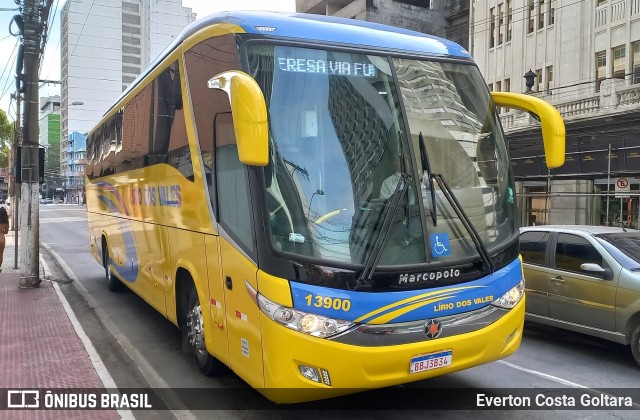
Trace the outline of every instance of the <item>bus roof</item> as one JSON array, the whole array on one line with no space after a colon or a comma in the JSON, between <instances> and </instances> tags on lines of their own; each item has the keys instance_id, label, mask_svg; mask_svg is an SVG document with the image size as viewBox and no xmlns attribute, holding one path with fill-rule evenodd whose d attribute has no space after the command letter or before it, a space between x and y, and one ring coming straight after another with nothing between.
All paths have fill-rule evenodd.
<instances>
[{"instance_id":1,"label":"bus roof","mask_svg":"<svg viewBox=\"0 0 640 420\"><path fill-rule=\"evenodd\" d=\"M188 36L203 25L218 23L228 23L235 24L243 28L247 33L265 35L273 37L311 41L340 45L349 45L366 46L377 49L388 50L424 55L430 55L451 56L461 58L470 58L469 53L456 43L444 39L418 32L386 25L364 21L330 16L310 14L278 12L237 11L212 14L193 24L193 31L188 26L186 30Z\"/></svg>"},{"instance_id":2,"label":"bus roof","mask_svg":"<svg viewBox=\"0 0 640 420\"><path fill-rule=\"evenodd\" d=\"M123 92L114 105L118 103L158 64L185 40L199 31L209 26L222 23L237 25L247 33L265 36L271 39L307 41L346 47L366 47L382 51L415 55L471 59L470 54L461 46L451 41L431 35L396 27L364 21L330 16L287 12L249 11L229 11L211 14L187 26L174 40L132 84ZM113 105L104 115L109 114L113 109Z\"/></svg>"}]
</instances>

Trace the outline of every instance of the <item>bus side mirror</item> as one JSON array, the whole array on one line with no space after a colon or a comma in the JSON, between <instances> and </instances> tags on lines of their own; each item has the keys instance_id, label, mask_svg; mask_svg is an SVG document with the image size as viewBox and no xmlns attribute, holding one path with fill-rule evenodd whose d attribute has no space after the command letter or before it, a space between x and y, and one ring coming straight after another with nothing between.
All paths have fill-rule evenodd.
<instances>
[{"instance_id":1,"label":"bus side mirror","mask_svg":"<svg viewBox=\"0 0 640 420\"><path fill-rule=\"evenodd\" d=\"M557 168L563 165L565 160L565 127L560 113L549 103L533 96L522 94L507 92L490 92L496 106L521 109L534 115L541 123L544 147L547 167L550 169Z\"/></svg>"},{"instance_id":2,"label":"bus side mirror","mask_svg":"<svg viewBox=\"0 0 640 420\"><path fill-rule=\"evenodd\" d=\"M246 73L239 71L228 71L216 75L208 81L208 87L212 89L219 89L225 91L229 98L231 105L235 135L238 149L239 159L243 164L258 166L267 166L269 157L267 109L263 93L254 79Z\"/></svg>"}]
</instances>

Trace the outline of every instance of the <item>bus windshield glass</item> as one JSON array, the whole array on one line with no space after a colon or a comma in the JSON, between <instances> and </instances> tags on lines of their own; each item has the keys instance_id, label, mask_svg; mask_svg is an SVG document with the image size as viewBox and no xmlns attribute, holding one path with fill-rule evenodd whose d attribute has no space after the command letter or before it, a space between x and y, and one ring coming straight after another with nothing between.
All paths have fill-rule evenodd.
<instances>
[{"instance_id":1,"label":"bus windshield glass","mask_svg":"<svg viewBox=\"0 0 640 420\"><path fill-rule=\"evenodd\" d=\"M270 163L264 170L265 198L268 214L271 245L278 251L341 263L364 264L374 248L383 246L378 265L391 266L481 257L470 230L476 230L484 248L490 252L499 245L517 237L513 180L502 133L487 89L476 67L472 64L385 57L327 50L251 43L248 47L249 71L263 90L269 111L270 135ZM431 180L435 174L441 178L454 197L448 198L439 183Z\"/></svg>"}]
</instances>

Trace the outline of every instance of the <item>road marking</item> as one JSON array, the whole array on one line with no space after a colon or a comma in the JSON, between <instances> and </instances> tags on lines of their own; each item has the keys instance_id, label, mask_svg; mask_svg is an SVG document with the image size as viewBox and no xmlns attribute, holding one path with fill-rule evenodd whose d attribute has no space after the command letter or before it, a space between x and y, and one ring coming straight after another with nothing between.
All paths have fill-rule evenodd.
<instances>
[{"instance_id":1,"label":"road marking","mask_svg":"<svg viewBox=\"0 0 640 420\"><path fill-rule=\"evenodd\" d=\"M577 388L589 389L589 387L570 381L551 375L538 371L530 369L508 362L504 360L500 360L496 362L504 365L524 372L543 377L550 380L557 382L564 385L572 387Z\"/></svg>"},{"instance_id":2,"label":"road marking","mask_svg":"<svg viewBox=\"0 0 640 420\"><path fill-rule=\"evenodd\" d=\"M55 218L51 217L53 218L40 218L40 221L39 219L40 224L53 223L57 223L78 222L84 222L87 220L86 217L61 217Z\"/></svg>"},{"instance_id":3,"label":"road marking","mask_svg":"<svg viewBox=\"0 0 640 420\"><path fill-rule=\"evenodd\" d=\"M90 294L63 259L47 244L41 241L41 245L54 257L68 277L73 280L72 284L82 295L103 324L137 366L148 383L151 388L164 388L167 392L161 394L167 397L163 399L167 407L181 407L176 409L170 409L171 413L178 419L191 420L197 419L184 405L178 396L171 390L169 385L164 381L160 375L121 331L102 309L96 300Z\"/></svg>"},{"instance_id":4,"label":"road marking","mask_svg":"<svg viewBox=\"0 0 640 420\"><path fill-rule=\"evenodd\" d=\"M72 324L74 329L81 340L89 356L91 362L100 380L106 389L117 389L115 382L103 362L84 330L59 286L55 281L51 281L55 291L62 304L65 311ZM118 416L125 420L135 420L135 418L130 410L117 409ZM50 273L49 267L45 260L41 258L41 262L46 279L46 273Z\"/></svg>"},{"instance_id":5,"label":"road marking","mask_svg":"<svg viewBox=\"0 0 640 420\"><path fill-rule=\"evenodd\" d=\"M511 363L504 360L499 360L496 362L508 367L548 379L570 387L589 390L591 392L598 394L616 397L616 395L611 394L604 392L567 380L551 375L538 371L526 368L522 366ZM632 401L632 405L637 408L640 408L640 404L633 402Z\"/></svg>"}]
</instances>

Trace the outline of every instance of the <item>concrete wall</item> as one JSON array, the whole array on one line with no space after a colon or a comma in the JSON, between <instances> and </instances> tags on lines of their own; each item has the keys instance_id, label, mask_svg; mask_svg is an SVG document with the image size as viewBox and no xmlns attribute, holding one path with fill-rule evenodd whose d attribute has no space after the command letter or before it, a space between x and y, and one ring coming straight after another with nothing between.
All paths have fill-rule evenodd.
<instances>
[{"instance_id":1,"label":"concrete wall","mask_svg":"<svg viewBox=\"0 0 640 420\"><path fill-rule=\"evenodd\" d=\"M443 11L444 3L434 0L434 9L410 5L402 2L390 0L296 0L296 11L304 13L324 14L369 21L403 28L444 37L446 22Z\"/></svg>"},{"instance_id":2,"label":"concrete wall","mask_svg":"<svg viewBox=\"0 0 640 420\"><path fill-rule=\"evenodd\" d=\"M373 6L367 10L367 20L370 21L413 30L420 32L445 37L445 20L442 14L438 9L432 10L426 8L414 6L390 0L372 0ZM438 3L436 2L436 8Z\"/></svg>"},{"instance_id":3,"label":"concrete wall","mask_svg":"<svg viewBox=\"0 0 640 420\"><path fill-rule=\"evenodd\" d=\"M593 192L593 181L585 180L556 180L552 182L551 189L552 194L550 201L549 224L581 224L588 225L596 223L594 212L594 198L589 196L579 196L574 194L579 193L589 193ZM566 192L566 195L556 196L556 194L561 194Z\"/></svg>"}]
</instances>

